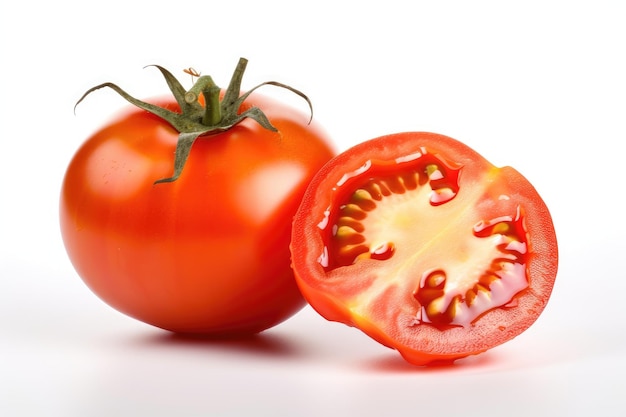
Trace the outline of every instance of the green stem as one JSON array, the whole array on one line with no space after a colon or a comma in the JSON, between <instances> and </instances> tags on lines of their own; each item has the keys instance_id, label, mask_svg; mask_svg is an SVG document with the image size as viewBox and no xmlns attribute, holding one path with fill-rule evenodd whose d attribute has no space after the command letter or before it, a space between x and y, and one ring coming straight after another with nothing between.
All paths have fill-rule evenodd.
<instances>
[{"instance_id":1,"label":"green stem","mask_svg":"<svg viewBox=\"0 0 626 417\"><path fill-rule=\"evenodd\" d=\"M202 92L204 96L205 100L205 112L202 120L202 124L209 126L217 126L222 120L222 115L220 101L220 88L214 85L208 87L208 89Z\"/></svg>"},{"instance_id":2,"label":"green stem","mask_svg":"<svg viewBox=\"0 0 626 417\"><path fill-rule=\"evenodd\" d=\"M186 103L191 104L197 102L199 95L202 94L205 99L205 108L201 123L206 126L209 127L217 126L222 120L222 115L220 101L220 93L221 89L217 86L210 76L201 76L189 91L184 96Z\"/></svg>"}]
</instances>

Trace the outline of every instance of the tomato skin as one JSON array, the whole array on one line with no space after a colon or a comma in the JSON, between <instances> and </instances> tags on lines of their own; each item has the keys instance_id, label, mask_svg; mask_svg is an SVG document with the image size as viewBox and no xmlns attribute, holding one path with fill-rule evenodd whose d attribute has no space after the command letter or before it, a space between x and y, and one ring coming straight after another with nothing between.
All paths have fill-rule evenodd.
<instances>
[{"instance_id":1,"label":"tomato skin","mask_svg":"<svg viewBox=\"0 0 626 417\"><path fill-rule=\"evenodd\" d=\"M418 365L451 361L488 350L513 338L525 330L536 320L547 304L556 276L558 261L557 240L549 211L534 187L520 174L511 167L497 168L464 144L446 136L422 132L410 132L380 137L357 145L329 161L312 180L294 219L291 247L293 266L298 284L307 301L326 319L354 326L384 345L397 350L408 362ZM402 171L398 158L418 153L440 157L459 169L458 193L451 201L432 208L432 222L454 223L457 217L469 225L515 213L516 207L522 207L527 251L523 256L528 287L516 294L509 304L488 310L466 325L439 326L407 313L421 308L414 295L406 290L410 285L384 273L386 260L358 259L352 264L340 264L333 267L327 259L336 230L332 231L333 213L338 210L346 196L375 175L374 163L367 165L367 161L379 161L378 172ZM421 265L433 264L444 268L451 264L472 265L476 258L469 252L465 253L457 243L476 238L466 229L442 230L441 234L450 244L450 251L421 249L420 255L408 261ZM409 276L408 280L419 281L419 276ZM390 258L401 256L399 248ZM418 220L422 214L418 211L413 214ZM407 242L399 241L397 247Z\"/></svg>"},{"instance_id":2,"label":"tomato skin","mask_svg":"<svg viewBox=\"0 0 626 417\"><path fill-rule=\"evenodd\" d=\"M93 292L112 307L127 315L160 328L181 333L224 335L257 333L280 323L301 309L305 303L295 283L290 266L289 244L292 218L310 179L335 153L327 134L305 114L254 93L242 106L241 112L252 105L261 108L278 132L271 132L249 118L225 132L197 138L181 175L175 182L154 184L157 180L171 176L178 133L168 124L150 113L133 108L122 113L87 140L78 150L69 164L62 187L60 202L60 226L67 253L79 275ZM178 108L173 99L159 99L154 103L174 110Z\"/></svg>"}]
</instances>

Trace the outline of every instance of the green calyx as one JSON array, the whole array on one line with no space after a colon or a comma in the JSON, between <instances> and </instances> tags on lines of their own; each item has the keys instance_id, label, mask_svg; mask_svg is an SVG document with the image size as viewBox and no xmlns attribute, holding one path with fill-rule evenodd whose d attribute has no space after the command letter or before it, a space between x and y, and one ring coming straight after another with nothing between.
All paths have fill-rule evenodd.
<instances>
[{"instance_id":1,"label":"green calyx","mask_svg":"<svg viewBox=\"0 0 626 417\"><path fill-rule=\"evenodd\" d=\"M210 76L200 76L191 89L187 91L169 71L159 65L153 65L161 72L181 110L180 114L140 100L131 96L115 84L111 83L104 83L87 90L83 96L76 102L75 108L88 95L94 91L104 87L111 88L130 103L163 119L171 125L180 133L175 151L174 170L172 177L158 180L154 183L174 182L180 176L189 155L192 145L198 137L226 131L246 118L252 118L264 128L273 131L278 131L270 122L262 110L257 107L252 107L239 114L240 106L255 90L264 85L270 85L288 89L306 100L312 113L312 105L308 97L300 91L281 83L273 81L263 82L241 95L241 83L248 61L244 58L240 58L229 85L221 99L221 89L215 84ZM204 97L204 106L198 101L200 94Z\"/></svg>"}]
</instances>

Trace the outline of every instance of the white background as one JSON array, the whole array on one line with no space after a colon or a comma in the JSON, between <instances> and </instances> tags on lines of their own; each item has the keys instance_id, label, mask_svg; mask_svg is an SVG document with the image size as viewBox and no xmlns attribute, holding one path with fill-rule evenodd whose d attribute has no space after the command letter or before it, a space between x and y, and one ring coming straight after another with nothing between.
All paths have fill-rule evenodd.
<instances>
[{"instance_id":1,"label":"white background","mask_svg":"<svg viewBox=\"0 0 626 417\"><path fill-rule=\"evenodd\" d=\"M614 416L626 414L623 376L626 372L624 239L624 144L626 134L626 13L621 1L385 1L373 2L219 1L127 1L89 2L38 0L2 3L0 10L1 83L0 268L0 416L392 416L413 415L518 416ZM126 103L109 89L94 94L73 113L74 103L88 87L113 80L140 98L168 92L157 70L142 67L158 63L187 78L180 70L192 66L225 86L240 55L250 60L243 88L268 80L280 80L306 92L314 103L316 117L343 150L363 140L402 130L429 130L452 136L475 148L496 165L512 165L532 181L552 211L560 243L560 269L552 299L538 322L521 336L489 352L443 369L417 369L354 329L324 320L309 308L250 342L189 343L119 314L96 298L75 274L65 254L58 230L57 208L60 185L66 164L82 141ZM306 110L302 101L269 87L262 92L288 100Z\"/></svg>"}]
</instances>

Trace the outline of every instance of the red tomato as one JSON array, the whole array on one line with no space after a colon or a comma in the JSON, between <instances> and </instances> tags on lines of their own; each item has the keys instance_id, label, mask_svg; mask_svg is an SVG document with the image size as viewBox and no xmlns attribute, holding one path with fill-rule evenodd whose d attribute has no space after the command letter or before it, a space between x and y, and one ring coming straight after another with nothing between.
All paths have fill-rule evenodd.
<instances>
[{"instance_id":1,"label":"red tomato","mask_svg":"<svg viewBox=\"0 0 626 417\"><path fill-rule=\"evenodd\" d=\"M487 350L520 334L535 321L546 305L555 280L558 258L555 232L548 209L532 185L512 167L497 168L467 146L451 138L431 133L403 133L382 137L360 144L333 159L320 170L309 186L294 220L291 248L293 266L298 284L308 302L325 318L357 327L380 343L397 350L409 362L420 365L436 362L448 362Z\"/></svg>"},{"instance_id":2,"label":"red tomato","mask_svg":"<svg viewBox=\"0 0 626 417\"><path fill-rule=\"evenodd\" d=\"M317 170L335 154L324 131L304 114L255 93L244 102L241 111L258 106L278 132L264 128L252 119L246 119L225 132L199 137L194 143L182 174L173 182L155 184L156 180L171 177L178 132L162 119L143 110L133 109L122 114L88 139L72 159L63 182L60 204L61 231L68 254L78 273L95 294L118 311L155 326L180 333L225 334L255 333L276 325L298 311L305 303L295 283L290 264L289 245L292 219L308 183ZM172 98L158 104L175 111L179 107Z\"/></svg>"}]
</instances>

